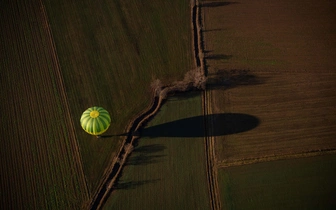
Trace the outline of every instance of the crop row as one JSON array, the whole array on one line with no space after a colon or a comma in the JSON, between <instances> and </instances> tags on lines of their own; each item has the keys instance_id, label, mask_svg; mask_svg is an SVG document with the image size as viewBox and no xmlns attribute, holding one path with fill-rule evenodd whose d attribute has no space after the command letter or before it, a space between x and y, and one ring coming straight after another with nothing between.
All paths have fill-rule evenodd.
<instances>
[{"instance_id":1,"label":"crop row","mask_svg":"<svg viewBox=\"0 0 336 210\"><path fill-rule=\"evenodd\" d=\"M50 39L46 22L46 18L43 13L43 5L39 2L12 1L3 8L1 22L1 28L6 29L1 32L1 52L5 57L1 64L2 73L1 78L1 93L2 97L1 106L2 123L1 130L3 145L1 152L1 199L0 206L6 209L18 209L27 208L31 209L64 208L77 208L88 199L86 191L86 185L81 168L81 162L76 149L76 140L69 131L70 120L67 114L65 102L61 95L63 91L59 79L57 61L53 55L54 51Z\"/></svg>"},{"instance_id":2,"label":"crop row","mask_svg":"<svg viewBox=\"0 0 336 210\"><path fill-rule=\"evenodd\" d=\"M217 163L218 168L218 181L220 190L221 206L224 209L295 209L313 208L328 209L336 205L332 198L332 186L336 185L332 178L335 174L331 166L335 160L334 153L336 146L334 138L336 134L335 87L336 76L334 59L335 49L335 34L334 13L328 9L335 6L335 2L325 1L297 1L293 4L286 1L266 1L262 0L252 1L243 0L238 2L203 2L204 26L203 30L205 50L205 60L211 83L208 86L212 113L227 116L214 118L209 125L214 133Z\"/></svg>"}]
</instances>

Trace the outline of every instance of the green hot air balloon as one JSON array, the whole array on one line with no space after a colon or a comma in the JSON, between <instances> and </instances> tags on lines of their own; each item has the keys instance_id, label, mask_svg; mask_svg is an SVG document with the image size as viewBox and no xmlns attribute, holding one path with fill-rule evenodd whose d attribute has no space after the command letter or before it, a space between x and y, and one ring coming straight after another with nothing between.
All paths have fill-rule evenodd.
<instances>
[{"instance_id":1,"label":"green hot air balloon","mask_svg":"<svg viewBox=\"0 0 336 210\"><path fill-rule=\"evenodd\" d=\"M95 106L90 108L89 108L85 111L83 113L80 120L81 125L84 130L89 134L98 136L103 133L109 128L111 120L109 113L108 113L104 108Z\"/></svg>"}]
</instances>

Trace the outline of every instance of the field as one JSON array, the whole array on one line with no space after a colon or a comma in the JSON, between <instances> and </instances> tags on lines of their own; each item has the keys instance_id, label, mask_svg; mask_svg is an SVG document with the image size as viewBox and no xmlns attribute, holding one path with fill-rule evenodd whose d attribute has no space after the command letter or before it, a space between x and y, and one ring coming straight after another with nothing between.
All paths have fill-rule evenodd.
<instances>
[{"instance_id":1,"label":"field","mask_svg":"<svg viewBox=\"0 0 336 210\"><path fill-rule=\"evenodd\" d=\"M1 2L0 17L1 90L1 133L3 146L1 150L1 207L16 209L25 207L31 209L80 209L88 203L101 181L107 167L111 163L119 148L123 137L117 137L112 135L125 133L130 122L146 108L150 105L153 95L150 84L156 77L168 84L178 79L182 79L184 74L192 68L190 8L188 1L137 2L131 3L120 1L80 2L38 0L31 2ZM111 128L106 134L107 138L98 139L85 133L80 126L79 121L82 112L89 107L97 105L101 106L109 110L112 120Z\"/></svg>"},{"instance_id":2,"label":"field","mask_svg":"<svg viewBox=\"0 0 336 210\"><path fill-rule=\"evenodd\" d=\"M336 112L335 107L336 97L335 90L336 74L334 58L336 44L334 3L327 1L269 1L259 0L253 2L245 1L217 6L204 3L204 32L206 59L209 77L220 78L222 83L215 86L210 86L211 104L212 113L239 113L251 115L259 120L259 124L256 128L241 132L216 137L216 154L219 161L232 162L238 160L292 154L304 153L314 151L336 149L336 137ZM247 126L241 123L237 125L237 129L242 126Z\"/></svg>"},{"instance_id":3,"label":"field","mask_svg":"<svg viewBox=\"0 0 336 210\"><path fill-rule=\"evenodd\" d=\"M334 60L336 45L335 3L328 1L313 1L309 0L291 1L268 1L264 0L244 1L234 2L202 1L202 8L204 51L207 73L209 77L208 88L205 95L208 114L225 114L230 117L223 119L213 117L209 119L209 130L216 153L211 156L215 163L213 172L214 176L214 191L220 189L220 199L217 206L227 209L272 209L277 206L301 209L308 206L322 209L335 204L329 199L333 190L326 183L335 184L332 180L333 172L329 166L334 164L334 156L326 155L319 157L312 156L335 153L336 145L335 137L336 133L336 96L335 92L336 74L336 66ZM286 166L284 179L280 179L281 173L276 167ZM312 206L309 206L309 196L316 196L311 201ZM300 170L311 171L300 175ZM262 192L265 198L255 196ZM264 185L260 179L267 180ZM309 193L316 188L314 194ZM297 168L291 168L293 163ZM320 203L315 199L320 199Z\"/></svg>"},{"instance_id":4,"label":"field","mask_svg":"<svg viewBox=\"0 0 336 210\"><path fill-rule=\"evenodd\" d=\"M268 162L225 168L219 170L219 179L221 191L222 209L300 209L335 209L336 203L334 198L336 183L334 178L336 174L336 155L328 155L326 156L321 156L288 160L284 160Z\"/></svg>"},{"instance_id":5,"label":"field","mask_svg":"<svg viewBox=\"0 0 336 210\"><path fill-rule=\"evenodd\" d=\"M142 137L138 140L138 144L134 149L126 164L121 177L105 206L104 209L210 209L209 202L204 145L203 120L202 106L200 93L192 93L170 98L162 107L158 113L141 132ZM190 118L193 122L190 125Z\"/></svg>"},{"instance_id":6,"label":"field","mask_svg":"<svg viewBox=\"0 0 336 210\"><path fill-rule=\"evenodd\" d=\"M182 93L169 98L154 118L141 130L139 139L105 205L105 209L268 209L276 207L298 209L328 209L336 206L332 196L335 188L336 134L336 65L334 59L336 52L336 5L333 1L323 0L273 1L263 0L231 2L217 1L200 1L200 7L191 7L192 1L144 1L130 2L121 0L72 2L68 1L35 0L0 2L0 94L2 100L0 104L1 126L0 209L82 209L87 207L104 180L124 139L130 123L152 103L154 93L150 83L159 78L166 85L182 79L186 72L205 63L205 71L208 77L206 90L202 92ZM84 132L80 126L79 120L83 111L92 106L102 106L110 112L112 120L110 128L100 140ZM198 23L202 23L202 30L194 28Z\"/></svg>"},{"instance_id":7,"label":"field","mask_svg":"<svg viewBox=\"0 0 336 210\"><path fill-rule=\"evenodd\" d=\"M73 134L73 123L70 116L57 61L46 22L46 18L39 1L30 2L22 1L1 2L0 11L0 53L1 57L0 66L0 89L1 101L0 105L1 123L0 132L1 136L0 165L0 209L71 209L80 208L88 199L88 193L85 181L76 137Z\"/></svg>"},{"instance_id":8,"label":"field","mask_svg":"<svg viewBox=\"0 0 336 210\"><path fill-rule=\"evenodd\" d=\"M133 119L151 103L152 93L149 85L156 77L168 83L183 77L184 73L192 68L191 42L190 10L188 1L164 1L152 2L148 1L130 2L116 0L110 1L88 2L51 1L45 0L47 10L51 28L53 33L68 96L71 111L73 119L79 119L83 111L90 106L98 105L103 107L109 111L112 119L111 127L105 135L107 136L125 133L127 127ZM78 122L75 125L84 165L84 169L90 192L94 192L99 183L103 173L118 149L122 138L114 137L98 140L82 131Z\"/></svg>"}]
</instances>

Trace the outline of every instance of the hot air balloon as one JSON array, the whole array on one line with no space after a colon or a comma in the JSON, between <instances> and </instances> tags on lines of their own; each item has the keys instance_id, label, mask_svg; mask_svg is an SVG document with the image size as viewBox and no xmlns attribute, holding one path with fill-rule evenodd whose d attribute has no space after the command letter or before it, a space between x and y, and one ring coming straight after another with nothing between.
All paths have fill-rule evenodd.
<instances>
[{"instance_id":1,"label":"hot air balloon","mask_svg":"<svg viewBox=\"0 0 336 210\"><path fill-rule=\"evenodd\" d=\"M104 108L96 106L89 108L85 111L83 113L80 120L81 125L84 130L85 131L90 134L98 137L108 129L110 125L111 119L109 113Z\"/></svg>"}]
</instances>

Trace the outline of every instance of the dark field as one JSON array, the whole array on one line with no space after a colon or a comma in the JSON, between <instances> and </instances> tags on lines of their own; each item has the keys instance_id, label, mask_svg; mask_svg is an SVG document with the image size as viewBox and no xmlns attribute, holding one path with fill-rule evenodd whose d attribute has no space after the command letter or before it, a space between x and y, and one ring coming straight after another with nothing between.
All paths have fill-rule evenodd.
<instances>
[{"instance_id":1,"label":"dark field","mask_svg":"<svg viewBox=\"0 0 336 210\"><path fill-rule=\"evenodd\" d=\"M80 208L89 198L76 138L73 132L73 124L64 92L59 66L48 29L45 15L41 2L12 1L0 3L0 58L0 90L1 100L0 107L1 123L0 132L1 136L0 165L0 208L5 209L71 209Z\"/></svg>"},{"instance_id":2,"label":"dark field","mask_svg":"<svg viewBox=\"0 0 336 210\"><path fill-rule=\"evenodd\" d=\"M134 149L128 160L120 178L104 208L105 209L154 209L198 209L202 210L210 208L205 160L204 139L203 135L196 137L190 137L183 135L178 132L172 132L174 136L159 135L145 135L138 140L138 144ZM140 134L149 133L151 129L157 126L163 125L167 128L176 123L202 114L202 106L200 93L194 93L171 98L163 105L159 112ZM203 124L203 121L199 121L193 124L199 126ZM183 125L186 130L188 125Z\"/></svg>"},{"instance_id":3,"label":"dark field","mask_svg":"<svg viewBox=\"0 0 336 210\"><path fill-rule=\"evenodd\" d=\"M191 52L191 30L189 2L184 1L166 2L126 2L118 0L94 2L80 2L35 0L33 1L1 1L0 6L0 44L1 118L2 125L0 129L2 146L1 153L0 206L6 209L19 209L24 207L32 209L80 209L87 204L100 183L107 167L112 161L120 146L122 137L99 139L85 133L80 126L79 121L82 112L92 106L102 106L111 113L112 123L106 135L120 134L125 132L129 123L149 105L153 94L149 84L157 78L168 83L183 78L184 73L193 68Z\"/></svg>"},{"instance_id":4,"label":"dark field","mask_svg":"<svg viewBox=\"0 0 336 210\"><path fill-rule=\"evenodd\" d=\"M178 94L168 100L156 115L141 132L141 136L106 204L106 209L247 209L336 209L335 195L336 109L336 2L327 0L314 1L264 0L230 2L224 1L204 1L200 3L202 22L202 44L192 40L191 17L191 1L132 1L113 0L75 2L64 0L18 1L1 1L0 6L0 105L1 125L0 130L2 147L0 151L0 209L82 209L87 206L103 180L120 147L124 137L116 134L124 134L131 122L151 104L153 93L150 84L156 78L168 84L182 79L184 74L195 67L192 50L204 46L205 70L208 77L207 90L202 93ZM112 123L104 138L98 139L84 132L79 123L82 112L92 106L102 106L110 112Z\"/></svg>"},{"instance_id":5,"label":"dark field","mask_svg":"<svg viewBox=\"0 0 336 210\"><path fill-rule=\"evenodd\" d=\"M327 155L323 156L267 162L241 166L219 169L219 175L218 177L220 185L222 204L222 209L301 209L334 209L336 206L336 202L334 197L336 184L334 177L336 176L336 155Z\"/></svg>"},{"instance_id":6,"label":"dark field","mask_svg":"<svg viewBox=\"0 0 336 210\"><path fill-rule=\"evenodd\" d=\"M124 133L132 120L149 106L153 95L150 88L150 83L157 78L168 83L183 77L184 73L192 68L191 45L191 31L189 2L183 1L160 1L156 2L144 1L130 2L117 0L94 2L90 1L80 2L73 2L65 0L59 1L45 1L51 28L54 38L67 93L73 119L80 119L81 114L86 108L97 105L104 107L110 113L112 121L110 128L104 135L112 135ZM75 124L83 161L85 174L87 179L90 193L98 186L105 169L111 161L119 148L122 138L116 137L100 140L85 133L77 122Z\"/></svg>"}]
</instances>

